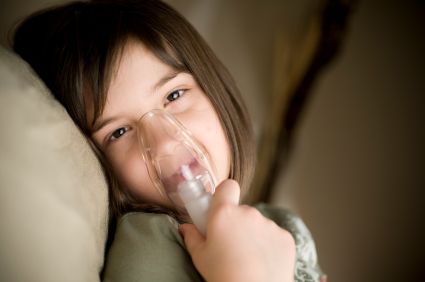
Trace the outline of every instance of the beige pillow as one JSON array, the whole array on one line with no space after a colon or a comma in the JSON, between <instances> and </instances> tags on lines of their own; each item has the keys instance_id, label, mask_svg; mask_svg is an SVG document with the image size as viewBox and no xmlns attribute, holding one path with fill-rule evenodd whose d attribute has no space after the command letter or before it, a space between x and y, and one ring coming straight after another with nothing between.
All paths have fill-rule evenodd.
<instances>
[{"instance_id":1,"label":"beige pillow","mask_svg":"<svg viewBox=\"0 0 425 282\"><path fill-rule=\"evenodd\" d=\"M83 136L74 124L64 109L54 98L23 61L10 52L0 47L0 227L0 281L99 281L99 273L103 265L105 243L107 228L107 188L100 165Z\"/></svg>"}]
</instances>

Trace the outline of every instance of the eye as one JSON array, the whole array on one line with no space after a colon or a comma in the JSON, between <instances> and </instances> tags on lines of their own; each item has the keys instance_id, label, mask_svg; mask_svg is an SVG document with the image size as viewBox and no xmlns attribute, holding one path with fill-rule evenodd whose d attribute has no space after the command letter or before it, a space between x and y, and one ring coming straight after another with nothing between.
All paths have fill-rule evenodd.
<instances>
[{"instance_id":1,"label":"eye","mask_svg":"<svg viewBox=\"0 0 425 282\"><path fill-rule=\"evenodd\" d=\"M166 98L167 100L165 104L167 104L174 101L178 99L185 94L186 90L187 89L180 89L176 90L170 93Z\"/></svg>"},{"instance_id":2,"label":"eye","mask_svg":"<svg viewBox=\"0 0 425 282\"><path fill-rule=\"evenodd\" d=\"M124 135L129 129L128 127L122 127L120 128L119 128L112 133L108 139L108 141L115 141Z\"/></svg>"}]
</instances>

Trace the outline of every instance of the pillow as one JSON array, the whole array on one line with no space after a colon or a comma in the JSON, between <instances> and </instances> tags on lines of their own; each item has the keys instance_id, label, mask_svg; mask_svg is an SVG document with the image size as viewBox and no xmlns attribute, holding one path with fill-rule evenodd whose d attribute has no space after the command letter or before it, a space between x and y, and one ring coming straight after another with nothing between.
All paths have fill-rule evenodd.
<instances>
[{"instance_id":1,"label":"pillow","mask_svg":"<svg viewBox=\"0 0 425 282\"><path fill-rule=\"evenodd\" d=\"M1 226L0 245L0 281L100 281L99 274L103 266L104 248L106 239L108 214L107 187L100 165L86 140L62 107L35 76L28 65L16 56L0 46L0 189L0 222Z\"/></svg>"}]
</instances>

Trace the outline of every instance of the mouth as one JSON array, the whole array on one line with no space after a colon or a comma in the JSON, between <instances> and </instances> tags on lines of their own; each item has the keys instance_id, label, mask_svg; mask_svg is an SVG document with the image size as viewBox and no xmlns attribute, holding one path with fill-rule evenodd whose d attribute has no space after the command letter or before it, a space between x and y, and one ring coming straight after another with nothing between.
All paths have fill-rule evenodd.
<instances>
[{"instance_id":1,"label":"mouth","mask_svg":"<svg viewBox=\"0 0 425 282\"><path fill-rule=\"evenodd\" d=\"M192 175L195 177L198 175L202 174L205 170L203 167L196 158L192 158L178 166L178 168L173 174L168 177L161 178L162 183L166 193L168 194L175 193L177 192L177 188L180 183L187 180L182 171L182 167L186 166L187 167L188 167Z\"/></svg>"}]
</instances>

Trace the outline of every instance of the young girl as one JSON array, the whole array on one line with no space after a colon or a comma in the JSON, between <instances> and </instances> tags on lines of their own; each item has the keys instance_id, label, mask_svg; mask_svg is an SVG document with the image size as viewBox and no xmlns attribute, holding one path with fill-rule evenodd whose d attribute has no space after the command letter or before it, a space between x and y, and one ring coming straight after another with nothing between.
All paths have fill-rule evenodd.
<instances>
[{"instance_id":1,"label":"young girl","mask_svg":"<svg viewBox=\"0 0 425 282\"><path fill-rule=\"evenodd\" d=\"M239 204L240 195L244 196L248 190L254 169L255 155L250 122L240 95L229 73L190 24L168 5L156 0L132 1L115 1L76 2L36 13L23 22L15 32L14 50L29 63L67 110L71 117L91 141L105 168L110 185L110 205L113 218L122 218L117 225L117 232L106 262L105 279L125 279L116 272L124 268L110 266L116 261L125 266L125 272L137 272L132 278L141 281L166 281L182 281L182 277L192 280L204 279L208 281L294 281L317 281L323 276L318 267L314 246L307 230L300 220L292 214L263 207L258 209L264 214L279 220L279 224L291 232L280 227L253 208ZM156 227L151 219L159 217L152 212L179 216L170 201L159 193L148 173L149 167L140 156L137 129L139 119L147 113L157 109L169 113L188 129L211 161L218 184L209 210L207 234L203 236L192 224L181 224L179 230L196 270L191 265L173 264L168 258L170 253L163 253L163 246L167 245L163 232L152 232ZM121 235L130 223L136 229L136 237L144 241L144 249L138 250L137 242L129 254L123 254L120 242ZM149 244L162 248L162 252L148 251ZM172 231L174 241L183 245L177 232ZM156 265L155 261L167 261L167 267ZM197 272L202 275L186 275L178 272ZM179 256L171 246L172 256ZM159 220L161 226L169 223ZM191 264L183 259L183 264ZM148 237L154 233L156 237Z\"/></svg>"}]
</instances>

